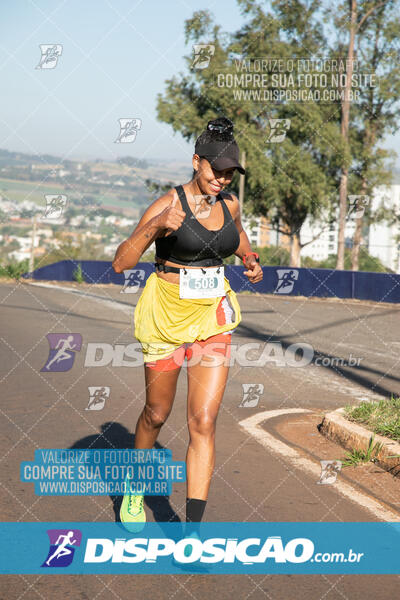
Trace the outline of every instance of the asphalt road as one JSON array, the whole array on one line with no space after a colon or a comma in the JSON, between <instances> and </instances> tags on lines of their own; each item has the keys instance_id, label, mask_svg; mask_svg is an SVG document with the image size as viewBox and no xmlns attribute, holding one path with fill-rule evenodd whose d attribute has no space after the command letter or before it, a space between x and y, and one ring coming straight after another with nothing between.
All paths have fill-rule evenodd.
<instances>
[{"instance_id":1,"label":"asphalt road","mask_svg":"<svg viewBox=\"0 0 400 600\"><path fill-rule=\"evenodd\" d=\"M331 486L317 486L313 478L299 470L295 472L242 430L238 422L258 411L298 407L326 411L346 404L400 394L398 371L400 340L399 308L394 305L240 294L243 321L233 336L239 355L232 366L217 424L217 459L205 515L206 521L374 521L372 514L341 495ZM145 399L143 366L87 366L88 344L99 343L120 349L113 355L121 360L121 348L133 342L133 309L139 294L122 294L117 286L75 286L87 295L21 283L0 283L1 341L2 440L0 449L2 494L0 508L2 521L115 521L118 510L109 497L35 497L32 484L19 481L19 462L32 459L36 448L133 447L133 432ZM2 597L9 600L121 598L128 597L198 600L211 592L220 600L234 597L276 600L391 599L399 593L400 577L392 575L266 575L152 575L87 575L63 577L56 575L2 575ZM186 374L182 368L173 410L158 439L159 447L171 448L175 460L185 460L188 439L186 420ZM41 372L49 352L48 333L81 334L83 343L71 369L65 372ZM175 484L171 497L147 497L146 513L149 521L165 521L174 516L184 521L185 486ZM86 410L91 386L111 388L102 410ZM243 393L251 384L253 407L240 406L247 397ZM305 359L293 354L295 343L306 349ZM264 350L264 364L254 364ZM352 363L339 366L338 359Z\"/></svg>"}]
</instances>

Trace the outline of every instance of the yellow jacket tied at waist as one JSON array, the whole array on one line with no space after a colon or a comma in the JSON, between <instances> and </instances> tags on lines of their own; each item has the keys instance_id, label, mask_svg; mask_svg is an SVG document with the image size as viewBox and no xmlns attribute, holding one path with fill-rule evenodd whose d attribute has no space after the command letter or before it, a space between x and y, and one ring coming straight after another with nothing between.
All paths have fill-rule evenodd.
<instances>
[{"instance_id":1,"label":"yellow jacket tied at waist","mask_svg":"<svg viewBox=\"0 0 400 600\"><path fill-rule=\"evenodd\" d=\"M241 322L240 306L235 293L231 288L228 279L224 276L224 287L226 297L233 311L232 322L220 326L217 321L217 307L222 297L211 298L183 299L179 298L179 284L169 282L159 277L154 271L148 279L134 311L135 336L142 345L144 363L164 358L172 354L174 350L185 343L190 343L196 340L204 340L214 335L232 330Z\"/></svg>"}]
</instances>

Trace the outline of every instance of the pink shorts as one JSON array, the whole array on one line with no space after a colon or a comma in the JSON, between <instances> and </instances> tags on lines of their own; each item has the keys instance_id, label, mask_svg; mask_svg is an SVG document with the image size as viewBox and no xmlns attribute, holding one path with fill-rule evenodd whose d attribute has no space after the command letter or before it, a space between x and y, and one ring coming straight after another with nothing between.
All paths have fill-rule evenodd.
<instances>
[{"instance_id":1,"label":"pink shorts","mask_svg":"<svg viewBox=\"0 0 400 600\"><path fill-rule=\"evenodd\" d=\"M179 347L168 357L151 362L146 362L145 365L157 371L169 371L181 367L186 357L188 361L194 357L199 357L206 354L210 356L223 356L230 359L231 332L214 335L202 341L197 340L191 343L186 343Z\"/></svg>"}]
</instances>

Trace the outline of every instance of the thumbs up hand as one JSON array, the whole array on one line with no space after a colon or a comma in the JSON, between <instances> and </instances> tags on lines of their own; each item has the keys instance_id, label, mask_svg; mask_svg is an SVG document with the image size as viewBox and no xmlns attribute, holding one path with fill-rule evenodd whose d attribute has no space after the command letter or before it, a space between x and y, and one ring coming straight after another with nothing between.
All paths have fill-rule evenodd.
<instances>
[{"instance_id":1,"label":"thumbs up hand","mask_svg":"<svg viewBox=\"0 0 400 600\"><path fill-rule=\"evenodd\" d=\"M174 195L170 203L158 216L158 221L160 229L165 229L175 231L181 226L187 214L184 211L177 207L178 198Z\"/></svg>"}]
</instances>

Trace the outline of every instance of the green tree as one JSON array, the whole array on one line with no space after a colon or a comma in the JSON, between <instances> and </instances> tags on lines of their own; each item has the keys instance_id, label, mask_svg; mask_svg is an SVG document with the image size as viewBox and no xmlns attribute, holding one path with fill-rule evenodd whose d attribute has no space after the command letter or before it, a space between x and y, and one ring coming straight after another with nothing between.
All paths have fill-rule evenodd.
<instances>
[{"instance_id":1,"label":"green tree","mask_svg":"<svg viewBox=\"0 0 400 600\"><path fill-rule=\"evenodd\" d=\"M247 21L240 30L229 36L224 35L219 26L214 24L208 11L198 11L185 24L186 42L213 44L216 48L209 67L201 70L191 68L192 57L187 57L188 73L167 80L165 94L159 95L157 108L159 118L170 124L187 139L193 141L201 133L207 120L224 114L235 122L235 136L241 149L246 152L245 202L247 211L274 218L283 233L291 237L291 266L300 266L301 228L308 215L316 219L329 213L329 198L334 188L339 166L337 158L340 142L338 113L329 106L315 103L258 103L244 97L236 98L230 89L216 84L220 73L236 75L243 60L254 57L275 57L287 60L304 56L305 47L309 53L322 53L326 43L322 35L318 15L319 2L281 1L272 2L272 10L265 11L260 4L252 0L238 0ZM272 118L290 119L290 127L282 143L268 143ZM231 185L237 192L238 178Z\"/></svg>"},{"instance_id":2,"label":"green tree","mask_svg":"<svg viewBox=\"0 0 400 600\"><path fill-rule=\"evenodd\" d=\"M383 273L392 273L391 269L384 266L379 259L371 255L363 248L360 249L359 268L360 271L365 271ZM322 261L316 262L313 266L317 268L322 268L335 269L337 260L337 254L328 255L328 258ZM346 248L344 255L344 266L345 270L350 270L352 258L351 255L351 250Z\"/></svg>"},{"instance_id":3,"label":"green tree","mask_svg":"<svg viewBox=\"0 0 400 600\"><path fill-rule=\"evenodd\" d=\"M164 184L149 178L145 180L145 184L146 188L151 195L157 197L163 195L176 185L172 182L168 182Z\"/></svg>"},{"instance_id":4,"label":"green tree","mask_svg":"<svg viewBox=\"0 0 400 600\"><path fill-rule=\"evenodd\" d=\"M396 0L373 1L369 0L345 0L339 4L330 5L327 11L328 17L333 17L337 38L334 42L334 47L346 50L346 65L344 71L346 78L343 90L344 94L341 103L341 135L343 144L342 148L339 196L338 243L337 262L336 269L344 269L345 229L348 206L347 200L349 173L353 159L353 155L349 133L351 118L350 110L352 102L350 93L352 85L351 79L354 71L355 48L367 31L373 19L379 19L382 12L387 11L384 18L388 18L396 3ZM346 34L348 38L346 49L340 40Z\"/></svg>"},{"instance_id":5,"label":"green tree","mask_svg":"<svg viewBox=\"0 0 400 600\"><path fill-rule=\"evenodd\" d=\"M361 101L354 104L354 121L358 132L355 144L355 161L353 182L352 182L353 193L371 197L376 185L391 184L392 174L388 159L395 155L394 151L383 149L380 145L389 132L393 134L397 131L400 114L400 65L398 61L400 24L400 20L395 11L393 3L386 3L376 9L375 13L365 23L363 35L359 37L356 57L362 72L371 72L377 79L376 85L366 86L360 88ZM359 255L363 226L384 218L391 221L390 216L380 209L373 212L370 201L364 210L357 211L361 215L356 218L356 226L353 240L351 268L356 271L359 267Z\"/></svg>"}]
</instances>

